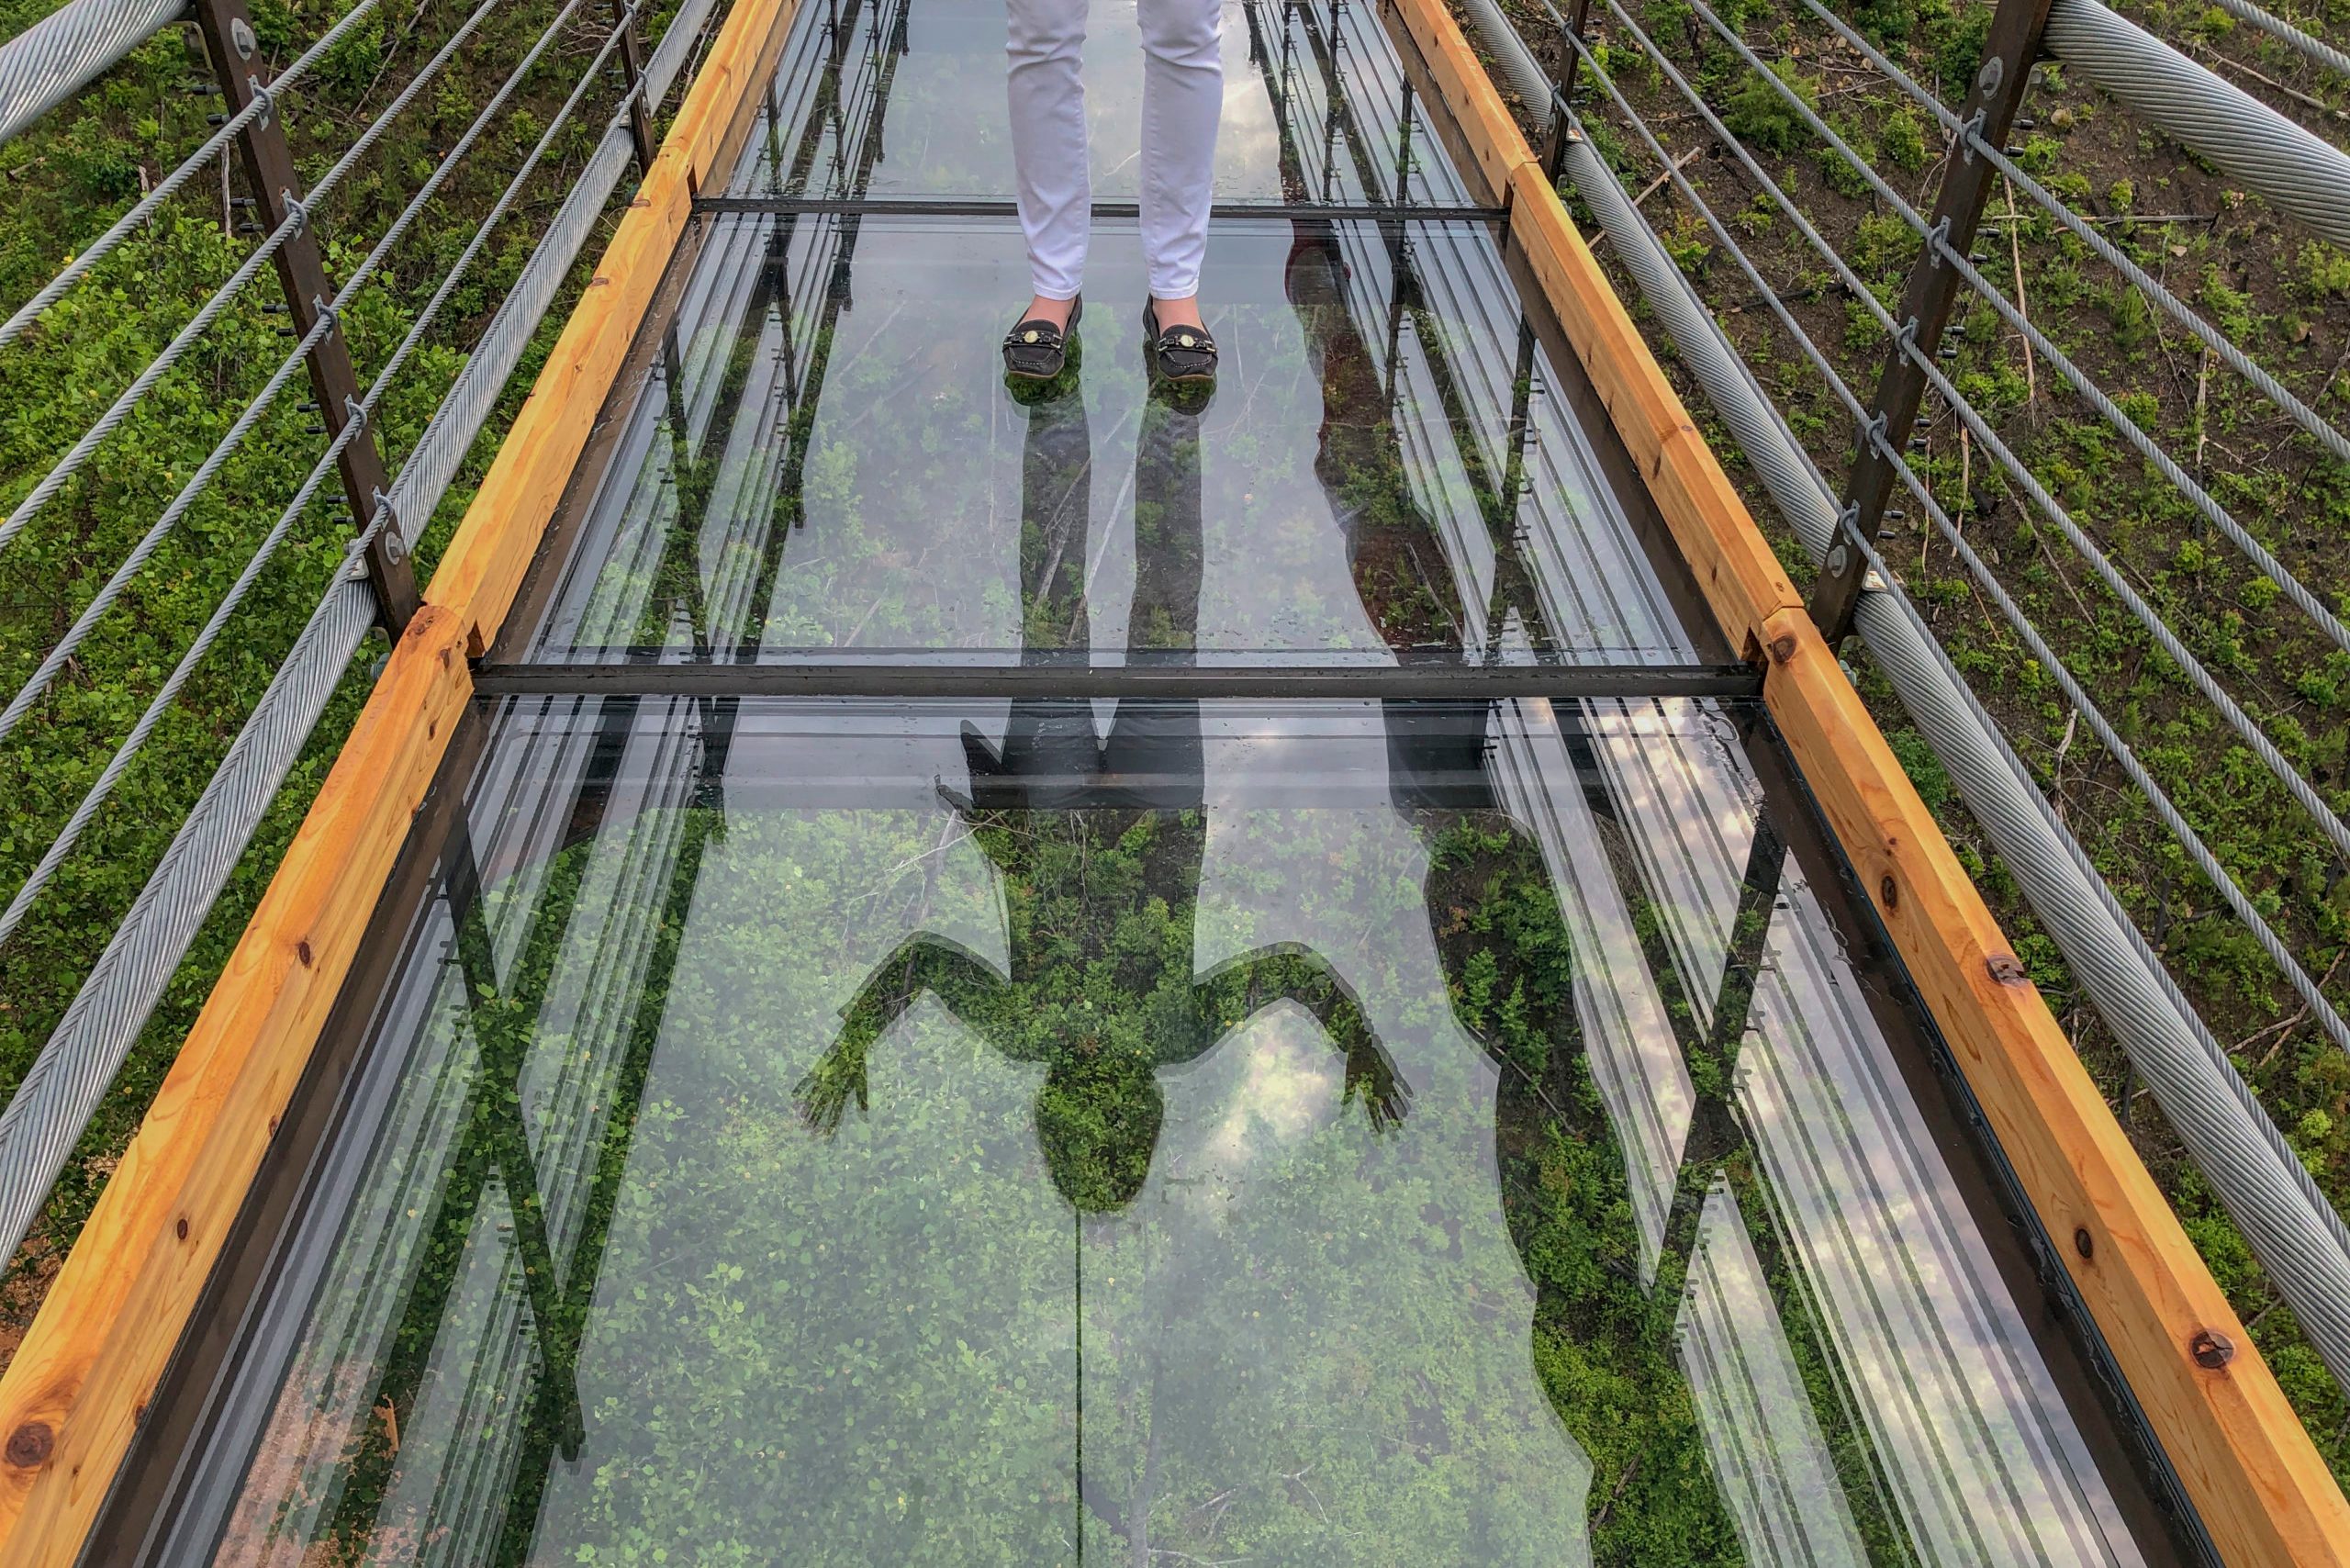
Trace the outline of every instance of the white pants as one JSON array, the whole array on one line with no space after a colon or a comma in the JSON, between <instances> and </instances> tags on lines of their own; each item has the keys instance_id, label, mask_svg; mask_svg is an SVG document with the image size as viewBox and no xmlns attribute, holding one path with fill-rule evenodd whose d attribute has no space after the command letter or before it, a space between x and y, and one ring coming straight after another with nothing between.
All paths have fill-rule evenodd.
<instances>
[{"instance_id":1,"label":"white pants","mask_svg":"<svg viewBox=\"0 0 2350 1568\"><path fill-rule=\"evenodd\" d=\"M1140 220L1150 293L1158 298L1184 298L1197 293L1211 202L1214 144L1223 98L1220 0L1130 0L1137 6L1145 55L1140 162ZM1036 295L1064 300L1080 293L1091 225L1091 193L1086 111L1080 65L1090 0L1009 0L1008 91L1020 212Z\"/></svg>"}]
</instances>

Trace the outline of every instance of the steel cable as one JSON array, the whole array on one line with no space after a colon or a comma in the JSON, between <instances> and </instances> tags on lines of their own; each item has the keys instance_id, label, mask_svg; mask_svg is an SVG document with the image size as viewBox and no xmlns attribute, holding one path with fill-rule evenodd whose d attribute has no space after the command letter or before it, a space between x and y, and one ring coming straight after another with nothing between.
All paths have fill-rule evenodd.
<instances>
[{"instance_id":1,"label":"steel cable","mask_svg":"<svg viewBox=\"0 0 2350 1568\"><path fill-rule=\"evenodd\" d=\"M2350 1327L2342 1293L2350 1283L2343 1223L2185 999L1974 697L1866 542L1861 542L1885 587L1862 595L1857 628L2071 964L2302 1320L2311 1338L2338 1377L2350 1372ZM1568 161L1663 324L1752 458L1780 506L1817 559L1839 528L1830 491L1800 448L1782 447L1751 376L1634 211L1614 175L1578 136L1565 149Z\"/></svg>"},{"instance_id":2,"label":"steel cable","mask_svg":"<svg viewBox=\"0 0 2350 1568\"><path fill-rule=\"evenodd\" d=\"M94 424L0 525L0 548L17 537L42 505L54 497L87 462L95 451L171 369L275 252L306 223L308 210L329 193L448 62L499 0L482 0L468 18L301 200L289 200L289 216L273 230Z\"/></svg>"},{"instance_id":3,"label":"steel cable","mask_svg":"<svg viewBox=\"0 0 2350 1568\"><path fill-rule=\"evenodd\" d=\"M1951 110L1818 0L1803 0L1807 8L1872 62L1881 73L1934 116L1946 131L1986 158L2007 180L2121 274L2231 369L2257 388L2338 459L2350 464L2350 437L2311 409L2063 202L2017 165L2003 151L1966 127Z\"/></svg>"},{"instance_id":4,"label":"steel cable","mask_svg":"<svg viewBox=\"0 0 2350 1568\"><path fill-rule=\"evenodd\" d=\"M16 341L34 321L68 291L216 156L252 121L268 111L347 30L373 11L381 0L360 0L348 13L185 160L111 226L106 232L73 258L61 273L0 326L0 348Z\"/></svg>"},{"instance_id":5,"label":"steel cable","mask_svg":"<svg viewBox=\"0 0 2350 1568\"><path fill-rule=\"evenodd\" d=\"M2313 62L2350 78L2350 56L2314 37L2291 23L2244 0L2213 0L2225 12L2261 29Z\"/></svg>"},{"instance_id":6,"label":"steel cable","mask_svg":"<svg viewBox=\"0 0 2350 1568\"><path fill-rule=\"evenodd\" d=\"M421 185L321 314L154 523L125 558L0 714L0 740L12 732L151 555L174 529L277 398L359 290L370 281L391 249L397 243L551 44L583 0L568 0ZM0 941L5 941L29 902L21 894L0 917ZM372 409L375 395L371 391L364 405ZM619 39L616 31L606 53Z\"/></svg>"},{"instance_id":7,"label":"steel cable","mask_svg":"<svg viewBox=\"0 0 2350 1568\"><path fill-rule=\"evenodd\" d=\"M2225 1050L2185 997L2075 835L2049 806L2046 825L2106 906L2117 930L2124 933L2224 1082L2266 1137L2282 1168L2297 1175L2307 1202L2346 1257L2350 1257L2350 1227L2320 1188ZM1968 567L2061 685L2107 748L2156 805L2206 876L2226 895L2234 885L2046 644L1889 441L1879 436L1880 448ZM1640 137L1683 196L1700 216L1811 364L1863 430L1870 425L1865 407L1800 323L1597 62L1583 52L1595 79ZM1900 608L1920 643L1933 649L1948 683L1962 695L2017 779L2045 804L2029 770L1956 669L1871 543L1858 540L1883 586L1882 596ZM2350 1049L2350 1030L2240 893L2230 902L2310 1002L2315 1016L2338 1043ZM1751 158L1699 97L1688 99L1754 178L1841 274L1848 269L1780 187ZM1810 466L1824 520L1833 515L1833 490L1814 464Z\"/></svg>"},{"instance_id":8,"label":"steel cable","mask_svg":"<svg viewBox=\"0 0 2350 1568\"><path fill-rule=\"evenodd\" d=\"M2134 785L2142 790L2195 864L2253 935L2338 1047L2350 1052L2350 1026L2324 996L2320 987L2099 711L2002 586L1988 580L1985 586L2012 627L2022 636ZM1662 52L1614 0L1606 0L1610 8L1714 134L1814 250L1834 270L1849 295L1862 301L1889 337L1896 332L1892 316ZM1776 292L1763 284L1729 233L1716 224L1709 208L1676 168L1674 185L1707 221L1820 374L1830 381L1863 431L1873 428L1866 409L1797 325ZM1666 162L1665 151L1579 40L1575 43L1619 110ZM1981 575L1982 563L1935 504L1933 513L1970 573ZM1879 434L1875 442L1913 490L1919 482L1887 436ZM1955 388L1943 383L1939 389L1947 400L1955 399Z\"/></svg>"},{"instance_id":9,"label":"steel cable","mask_svg":"<svg viewBox=\"0 0 2350 1568\"><path fill-rule=\"evenodd\" d=\"M2094 0L2053 0L2042 35L2046 48L2070 70L2216 166L2236 176L2276 207L2337 245L2350 246L2350 157Z\"/></svg>"},{"instance_id":10,"label":"steel cable","mask_svg":"<svg viewBox=\"0 0 2350 1568\"><path fill-rule=\"evenodd\" d=\"M0 47L0 142L5 144L184 14L187 0L74 0L29 27Z\"/></svg>"},{"instance_id":11,"label":"steel cable","mask_svg":"<svg viewBox=\"0 0 2350 1568\"><path fill-rule=\"evenodd\" d=\"M1972 259L1935 230L1922 215L1887 185L1878 185L1878 194L1929 247L1952 264L1963 279L2114 429L2177 489L2215 529L2235 544L2335 646L2350 652L2350 628L2212 497L2007 297L1973 264ZM1672 76L1684 95L1712 118L1695 91L1614 0L1605 0L1610 9L1636 34L1644 49ZM1873 296L1867 296L1871 308L1883 315ZM1846 278L1848 289L1858 286L1856 278ZM1726 128L1718 129L1717 137L1730 137Z\"/></svg>"},{"instance_id":12,"label":"steel cable","mask_svg":"<svg viewBox=\"0 0 2350 1568\"><path fill-rule=\"evenodd\" d=\"M0 1117L0 1245L13 1251L31 1226L80 1135L154 1008L376 618L373 591L344 570L337 573L277 671ZM391 504L377 512L411 544L434 510L608 202L632 151L625 107L608 121L605 133L391 487ZM647 103L659 102L711 13L713 0L686 0L645 66ZM498 206L508 209L564 121L556 120ZM467 253L474 254L494 226L486 220Z\"/></svg>"},{"instance_id":13,"label":"steel cable","mask_svg":"<svg viewBox=\"0 0 2350 1568\"><path fill-rule=\"evenodd\" d=\"M1973 433L1974 437L2074 546L2091 570L2287 790L2344 857L2350 858L2350 828L2305 779L2123 576L2113 563L1937 367L1931 356L1896 330L1892 337ZM1692 7L1814 132L1831 147L1885 201L1916 219L1914 210L1795 90L1760 60L1747 44L1704 0L1688 0ZM1859 292L1874 307L1874 297L1864 288Z\"/></svg>"}]
</instances>

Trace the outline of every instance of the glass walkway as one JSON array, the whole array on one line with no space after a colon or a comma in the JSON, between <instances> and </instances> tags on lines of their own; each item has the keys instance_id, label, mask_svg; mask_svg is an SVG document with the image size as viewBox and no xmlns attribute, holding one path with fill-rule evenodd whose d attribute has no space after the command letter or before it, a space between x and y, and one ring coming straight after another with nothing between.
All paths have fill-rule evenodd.
<instances>
[{"instance_id":1,"label":"glass walkway","mask_svg":"<svg viewBox=\"0 0 2350 1568\"><path fill-rule=\"evenodd\" d=\"M279 1169L157 1405L94 1547L106 1562L827 1564L2132 1563L2179 1560L2192 1533L1990 1148L1729 650L1719 645L1557 326L1520 296L1521 263L1406 49L1360 0L1232 0L1208 298L1226 364L1212 398L1178 398L1146 380L1134 212L1140 55L1131 3L1101 0L1087 49L1098 224L1079 366L1035 396L1006 390L994 335L1027 289L1002 112L1002 5L984 0L807 0L730 185L706 193L408 852L324 1047L350 1064L340 1092L297 1099Z\"/></svg>"}]
</instances>

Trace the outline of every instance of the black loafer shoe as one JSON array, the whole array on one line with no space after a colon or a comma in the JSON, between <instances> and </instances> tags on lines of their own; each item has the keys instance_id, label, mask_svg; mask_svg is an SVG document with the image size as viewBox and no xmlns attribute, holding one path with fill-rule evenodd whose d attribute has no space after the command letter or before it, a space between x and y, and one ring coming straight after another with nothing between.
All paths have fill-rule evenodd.
<instances>
[{"instance_id":1,"label":"black loafer shoe","mask_svg":"<svg viewBox=\"0 0 2350 1568\"><path fill-rule=\"evenodd\" d=\"M1161 330L1154 300L1147 303L1143 315L1145 344L1155 375L1175 384L1213 381L1217 370L1217 346L1204 328L1185 325Z\"/></svg>"},{"instance_id":2,"label":"black loafer shoe","mask_svg":"<svg viewBox=\"0 0 2350 1568\"><path fill-rule=\"evenodd\" d=\"M1019 321L1002 342L1002 353L1007 373L1016 379L1046 382L1060 375L1066 365L1069 332L1077 327L1082 311L1081 297L1073 299L1066 328L1038 317Z\"/></svg>"}]
</instances>

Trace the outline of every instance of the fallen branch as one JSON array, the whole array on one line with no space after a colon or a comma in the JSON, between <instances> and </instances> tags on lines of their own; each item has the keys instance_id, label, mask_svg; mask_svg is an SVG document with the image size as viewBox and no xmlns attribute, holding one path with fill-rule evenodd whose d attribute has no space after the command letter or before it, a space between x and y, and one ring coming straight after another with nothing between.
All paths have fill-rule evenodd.
<instances>
[{"instance_id":1,"label":"fallen branch","mask_svg":"<svg viewBox=\"0 0 2350 1568\"><path fill-rule=\"evenodd\" d=\"M1684 169L1704 151L1702 145L1687 151L1674 161L1669 173L1660 174L1633 197L1632 205L1637 209L1651 195L1664 185L1670 177L1671 173L1676 173Z\"/></svg>"},{"instance_id":2,"label":"fallen branch","mask_svg":"<svg viewBox=\"0 0 2350 1568\"><path fill-rule=\"evenodd\" d=\"M2190 39L2189 45L2214 63L2255 81L2310 108L2344 123L2350 123L2350 115L2312 95L2291 87L2250 67L2223 55L2199 41Z\"/></svg>"}]
</instances>

